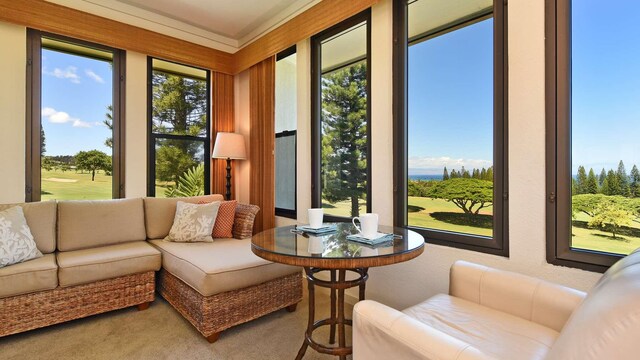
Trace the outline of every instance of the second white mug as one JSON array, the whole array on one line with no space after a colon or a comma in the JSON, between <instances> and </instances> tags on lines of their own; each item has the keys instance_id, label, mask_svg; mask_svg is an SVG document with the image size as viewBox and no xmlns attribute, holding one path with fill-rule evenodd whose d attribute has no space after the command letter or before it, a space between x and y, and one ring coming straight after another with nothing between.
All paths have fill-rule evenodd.
<instances>
[{"instance_id":1,"label":"second white mug","mask_svg":"<svg viewBox=\"0 0 640 360\"><path fill-rule=\"evenodd\" d=\"M371 239L376 238L378 231L378 214L374 213L366 213L352 219L353 224L361 235L366 238ZM360 228L356 223L357 219L360 223Z\"/></svg>"},{"instance_id":2,"label":"second white mug","mask_svg":"<svg viewBox=\"0 0 640 360\"><path fill-rule=\"evenodd\" d=\"M322 227L323 221L323 209L321 208L311 208L313 209L308 209L309 225L312 228L317 228L315 229Z\"/></svg>"}]
</instances>

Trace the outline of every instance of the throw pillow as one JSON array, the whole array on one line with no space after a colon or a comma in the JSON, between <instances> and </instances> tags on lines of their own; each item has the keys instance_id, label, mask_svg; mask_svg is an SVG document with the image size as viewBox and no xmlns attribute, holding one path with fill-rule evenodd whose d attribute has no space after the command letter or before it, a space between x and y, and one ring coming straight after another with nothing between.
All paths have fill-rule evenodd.
<instances>
[{"instance_id":1,"label":"throw pillow","mask_svg":"<svg viewBox=\"0 0 640 360\"><path fill-rule=\"evenodd\" d=\"M218 212L212 234L212 238L233 238L233 232L234 221L237 203L237 200L232 200L230 201L222 201ZM201 201L203 202L198 202L199 204L208 202Z\"/></svg>"},{"instance_id":2,"label":"throw pillow","mask_svg":"<svg viewBox=\"0 0 640 360\"><path fill-rule=\"evenodd\" d=\"M19 205L0 212L0 268L10 265L41 257L44 255L39 251L26 221L23 210Z\"/></svg>"},{"instance_id":3,"label":"throw pillow","mask_svg":"<svg viewBox=\"0 0 640 360\"><path fill-rule=\"evenodd\" d=\"M239 203L236 208L233 231L233 237L237 239L243 239L248 238L252 236L253 232L254 221L256 216L260 209L257 205Z\"/></svg>"},{"instance_id":4,"label":"throw pillow","mask_svg":"<svg viewBox=\"0 0 640 360\"><path fill-rule=\"evenodd\" d=\"M220 204L220 202L215 202L207 204L194 204L178 201L176 207L176 212L173 224L168 236L163 240L171 242L214 242L211 235Z\"/></svg>"}]
</instances>

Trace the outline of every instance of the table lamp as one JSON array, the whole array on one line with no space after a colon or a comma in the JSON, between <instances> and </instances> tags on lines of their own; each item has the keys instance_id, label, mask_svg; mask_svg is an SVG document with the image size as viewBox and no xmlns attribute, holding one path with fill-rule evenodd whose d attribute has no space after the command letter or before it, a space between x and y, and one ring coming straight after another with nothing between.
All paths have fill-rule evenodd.
<instances>
[{"instance_id":1,"label":"table lamp","mask_svg":"<svg viewBox=\"0 0 640 360\"><path fill-rule=\"evenodd\" d=\"M226 200L231 200L231 160L242 160L246 159L246 152L244 138L241 134L225 132L218 132L216 138L212 158L226 159L226 168L227 172L226 179L226 192L225 196Z\"/></svg>"}]
</instances>

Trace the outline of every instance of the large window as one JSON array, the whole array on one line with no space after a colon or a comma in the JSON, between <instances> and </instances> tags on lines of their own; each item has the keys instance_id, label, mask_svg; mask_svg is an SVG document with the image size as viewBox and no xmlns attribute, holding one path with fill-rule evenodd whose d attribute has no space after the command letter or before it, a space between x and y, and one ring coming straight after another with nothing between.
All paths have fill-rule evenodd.
<instances>
[{"instance_id":1,"label":"large window","mask_svg":"<svg viewBox=\"0 0 640 360\"><path fill-rule=\"evenodd\" d=\"M397 42L394 54L396 105L396 184L397 192L395 221L398 226L407 226L423 234L428 242L459 247L508 256L506 207L507 203L506 171L505 60L505 9L502 1L478 0L453 3L447 0L400 1L394 4L395 28L396 38L405 40Z\"/></svg>"},{"instance_id":2,"label":"large window","mask_svg":"<svg viewBox=\"0 0 640 360\"><path fill-rule=\"evenodd\" d=\"M371 208L370 149L370 103L369 99L370 73L370 12L368 10L312 37L312 207L324 207L328 220L338 220L368 212Z\"/></svg>"},{"instance_id":3,"label":"large window","mask_svg":"<svg viewBox=\"0 0 640 360\"><path fill-rule=\"evenodd\" d=\"M296 219L296 158L297 98L297 87L296 78L297 66L296 47L295 46L278 54L276 63L275 76L275 215Z\"/></svg>"},{"instance_id":4,"label":"large window","mask_svg":"<svg viewBox=\"0 0 640 360\"><path fill-rule=\"evenodd\" d=\"M124 126L123 92L124 78L124 51L29 29L28 34L27 105L27 148L26 201L53 200L91 200L124 197L124 147L121 140Z\"/></svg>"},{"instance_id":5,"label":"large window","mask_svg":"<svg viewBox=\"0 0 640 360\"><path fill-rule=\"evenodd\" d=\"M149 84L148 94L149 123L148 196L165 197L193 196L207 194L210 190L210 95L210 78L209 71L152 58L148 58Z\"/></svg>"},{"instance_id":6,"label":"large window","mask_svg":"<svg viewBox=\"0 0 640 360\"><path fill-rule=\"evenodd\" d=\"M637 142L640 135L640 86L640 47L636 41L640 36L640 3L632 0L619 1L613 6L605 1L547 0L547 189L548 193L547 258L552 263L602 271L622 256L640 247L640 147Z\"/></svg>"}]
</instances>

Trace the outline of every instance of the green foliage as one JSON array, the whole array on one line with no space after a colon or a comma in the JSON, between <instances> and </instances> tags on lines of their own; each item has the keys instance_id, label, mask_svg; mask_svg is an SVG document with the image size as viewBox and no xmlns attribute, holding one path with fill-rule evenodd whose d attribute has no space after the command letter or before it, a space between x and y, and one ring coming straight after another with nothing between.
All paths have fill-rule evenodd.
<instances>
[{"instance_id":1,"label":"green foliage","mask_svg":"<svg viewBox=\"0 0 640 360\"><path fill-rule=\"evenodd\" d=\"M204 164L200 164L189 169L180 176L176 183L176 186L169 186L165 191L165 197L184 197L204 195Z\"/></svg>"},{"instance_id":2,"label":"green foliage","mask_svg":"<svg viewBox=\"0 0 640 360\"><path fill-rule=\"evenodd\" d=\"M638 166L634 165L631 171L630 178L631 181L630 186L630 196L633 197L640 197L640 172L637 167Z\"/></svg>"},{"instance_id":3,"label":"green foliage","mask_svg":"<svg viewBox=\"0 0 640 360\"><path fill-rule=\"evenodd\" d=\"M367 162L367 122L366 63L358 63L322 76L322 195L325 200L331 203L347 200L351 200L351 216L359 216L358 200L366 196Z\"/></svg>"},{"instance_id":4,"label":"green foliage","mask_svg":"<svg viewBox=\"0 0 640 360\"><path fill-rule=\"evenodd\" d=\"M88 151L82 151L78 152L75 156L75 160L76 166L78 170L83 170L90 171L92 175L92 181L96 180L95 179L95 174L97 170L111 171L112 165L111 161L111 157L104 153L98 150L92 150Z\"/></svg>"},{"instance_id":5,"label":"green foliage","mask_svg":"<svg viewBox=\"0 0 640 360\"><path fill-rule=\"evenodd\" d=\"M408 196L424 197L428 197L429 191L432 186L439 181L431 180L426 181L424 180L408 180Z\"/></svg>"},{"instance_id":6,"label":"green foliage","mask_svg":"<svg viewBox=\"0 0 640 360\"><path fill-rule=\"evenodd\" d=\"M620 189L618 195L627 196L629 196L630 192L630 183L624 164L622 160L620 160L616 174Z\"/></svg>"},{"instance_id":7,"label":"green foliage","mask_svg":"<svg viewBox=\"0 0 640 360\"><path fill-rule=\"evenodd\" d=\"M444 168L443 175L443 180L442 178L443 182L445 180L449 180L449 174L447 170L446 165Z\"/></svg>"},{"instance_id":8,"label":"green foliage","mask_svg":"<svg viewBox=\"0 0 640 360\"><path fill-rule=\"evenodd\" d=\"M587 182L587 175L584 167L583 166L579 166L577 176L575 180L576 182L574 195L583 194L588 193L586 192Z\"/></svg>"},{"instance_id":9,"label":"green foliage","mask_svg":"<svg viewBox=\"0 0 640 360\"><path fill-rule=\"evenodd\" d=\"M585 190L585 193L592 194L596 194L598 191L598 185L596 177L594 172L591 168L588 174Z\"/></svg>"},{"instance_id":10,"label":"green foliage","mask_svg":"<svg viewBox=\"0 0 640 360\"><path fill-rule=\"evenodd\" d=\"M429 197L443 199L451 202L468 214L477 214L481 209L492 205L493 199L493 183L489 181L469 178L456 178L445 181L435 182L429 190L427 196Z\"/></svg>"},{"instance_id":11,"label":"green foliage","mask_svg":"<svg viewBox=\"0 0 640 360\"><path fill-rule=\"evenodd\" d=\"M112 104L107 106L107 111L105 114L105 120L104 118L103 123L112 133L113 131L113 108ZM114 137L110 136L104 142L105 146L110 147L108 148L113 148L113 138Z\"/></svg>"},{"instance_id":12,"label":"green foliage","mask_svg":"<svg viewBox=\"0 0 640 360\"><path fill-rule=\"evenodd\" d=\"M177 182L181 175L199 164L195 159L195 155L191 155L189 147L183 142L172 140L168 140L156 149L156 179L162 181Z\"/></svg>"},{"instance_id":13,"label":"green foliage","mask_svg":"<svg viewBox=\"0 0 640 360\"><path fill-rule=\"evenodd\" d=\"M43 158L45 153L46 153L46 139L44 130L42 126L40 128L40 152L41 158Z\"/></svg>"},{"instance_id":14,"label":"green foliage","mask_svg":"<svg viewBox=\"0 0 640 360\"><path fill-rule=\"evenodd\" d=\"M601 172L598 178L598 183L599 187L603 187L604 182L606 178L606 172L604 168L602 168Z\"/></svg>"},{"instance_id":15,"label":"green foliage","mask_svg":"<svg viewBox=\"0 0 640 360\"><path fill-rule=\"evenodd\" d=\"M614 239L616 238L616 233L619 227L631 224L631 212L614 202L604 202L599 204L594 215L588 223L589 227L599 227L605 230L611 231Z\"/></svg>"},{"instance_id":16,"label":"green foliage","mask_svg":"<svg viewBox=\"0 0 640 360\"><path fill-rule=\"evenodd\" d=\"M575 219L580 212L590 216L588 226L593 227L600 227L604 230L612 232L615 239L619 227L630 224L634 216L640 218L640 199L630 199L619 195L613 196L601 194L581 194L572 197L572 214Z\"/></svg>"},{"instance_id":17,"label":"green foliage","mask_svg":"<svg viewBox=\"0 0 640 360\"><path fill-rule=\"evenodd\" d=\"M622 193L622 190L619 178L613 170L609 170L605 179L601 190L602 194L609 195L618 195Z\"/></svg>"}]
</instances>

